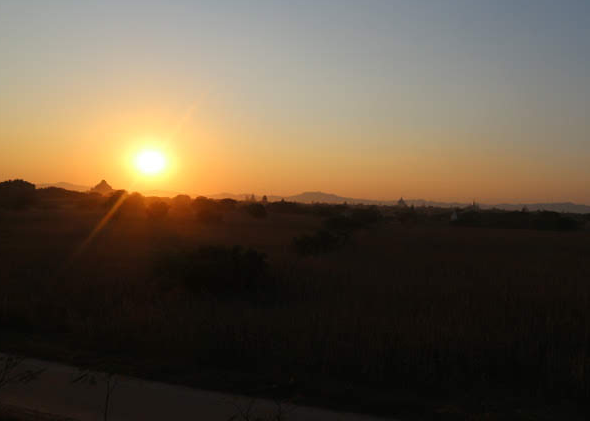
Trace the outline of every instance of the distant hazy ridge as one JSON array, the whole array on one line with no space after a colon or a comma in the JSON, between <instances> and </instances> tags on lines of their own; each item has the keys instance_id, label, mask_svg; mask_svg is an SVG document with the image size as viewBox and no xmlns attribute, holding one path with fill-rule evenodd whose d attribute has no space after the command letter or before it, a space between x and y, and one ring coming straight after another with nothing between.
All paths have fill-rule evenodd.
<instances>
[{"instance_id":1,"label":"distant hazy ridge","mask_svg":"<svg viewBox=\"0 0 590 421\"><path fill-rule=\"evenodd\" d=\"M346 202L350 204L397 205L397 200L376 200L357 198L344 197L333 194L318 191L314 192L304 192L296 195L288 196L282 196L268 195L268 201L276 201L283 200L304 203L310 203L314 202L325 203L341 203ZM530 211L543 210L570 213L590 213L590 206L568 202L561 203L527 203L511 204L507 203L495 204L478 204L481 208L486 209L494 208L508 210L521 210L525 205ZM404 199L409 206L464 207L471 205L469 203L447 202L439 202L420 199ZM37 188L54 187L77 191L88 191L92 187L72 184L65 182L59 182L55 183L42 183L37 185ZM219 193L205 196L218 199L223 198L230 198L241 200L252 195L250 194ZM170 191L156 190L149 191L141 191L141 193L149 196L172 197L183 193ZM256 199L260 200L261 196L255 195ZM199 196L196 194L191 194L191 196Z\"/></svg>"}]
</instances>

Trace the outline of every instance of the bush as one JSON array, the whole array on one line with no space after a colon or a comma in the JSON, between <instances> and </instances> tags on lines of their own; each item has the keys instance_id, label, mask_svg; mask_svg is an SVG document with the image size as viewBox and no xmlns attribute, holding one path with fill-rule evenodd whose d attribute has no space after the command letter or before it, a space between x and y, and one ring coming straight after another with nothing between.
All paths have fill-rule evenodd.
<instances>
[{"instance_id":1,"label":"bush","mask_svg":"<svg viewBox=\"0 0 590 421\"><path fill-rule=\"evenodd\" d=\"M178 195L171 200L170 213L174 216L185 217L193 215L192 200L188 195Z\"/></svg>"},{"instance_id":2,"label":"bush","mask_svg":"<svg viewBox=\"0 0 590 421\"><path fill-rule=\"evenodd\" d=\"M337 232L342 233L349 232L358 229L362 226L358 221L346 216L342 215L338 215L327 219L324 222L324 227L328 230Z\"/></svg>"},{"instance_id":3,"label":"bush","mask_svg":"<svg viewBox=\"0 0 590 421\"><path fill-rule=\"evenodd\" d=\"M197 221L205 223L220 223L223 219L222 209L220 204L216 201L202 196L198 196L193 202L193 208L195 209L197 216Z\"/></svg>"},{"instance_id":4,"label":"bush","mask_svg":"<svg viewBox=\"0 0 590 421\"><path fill-rule=\"evenodd\" d=\"M233 210L236 208L238 202L236 200L229 198L225 198L218 201L219 206L222 210L226 211Z\"/></svg>"},{"instance_id":5,"label":"bush","mask_svg":"<svg viewBox=\"0 0 590 421\"><path fill-rule=\"evenodd\" d=\"M549 230L568 231L577 229L579 226L578 222L574 219L570 217L562 215L556 212L544 211L534 213L532 224L535 229L542 230Z\"/></svg>"},{"instance_id":6,"label":"bush","mask_svg":"<svg viewBox=\"0 0 590 421\"><path fill-rule=\"evenodd\" d=\"M193 292L221 293L225 295L234 293L239 295L245 292L254 292L269 285L268 266L265 255L252 249L245 250L239 246L231 247L215 246L201 247L195 251L183 252L171 255L164 259L159 266L159 272L172 279L180 281L187 289Z\"/></svg>"},{"instance_id":7,"label":"bush","mask_svg":"<svg viewBox=\"0 0 590 421\"><path fill-rule=\"evenodd\" d=\"M337 215L341 212L340 211L337 207L333 205L323 204L313 204L311 207L311 213L314 215L322 217L332 217Z\"/></svg>"},{"instance_id":8,"label":"bush","mask_svg":"<svg viewBox=\"0 0 590 421\"><path fill-rule=\"evenodd\" d=\"M207 224L211 224L220 223L223 221L223 214L219 211L213 208L203 208L197 212L197 221Z\"/></svg>"},{"instance_id":9,"label":"bush","mask_svg":"<svg viewBox=\"0 0 590 421\"><path fill-rule=\"evenodd\" d=\"M77 203L77 206L79 209L90 210L98 209L104 201L104 197L98 193L84 193L83 195Z\"/></svg>"},{"instance_id":10,"label":"bush","mask_svg":"<svg viewBox=\"0 0 590 421\"><path fill-rule=\"evenodd\" d=\"M305 234L299 237L294 237L292 243L294 249L296 253L302 256L313 256L333 251L344 245L348 237L345 235L334 234L326 230L320 230L312 235Z\"/></svg>"},{"instance_id":11,"label":"bush","mask_svg":"<svg viewBox=\"0 0 590 421\"><path fill-rule=\"evenodd\" d=\"M380 222L383 218L382 214L377 207L373 206L368 208L360 208L354 209L351 215L351 219L357 223L362 226L366 226Z\"/></svg>"},{"instance_id":12,"label":"bush","mask_svg":"<svg viewBox=\"0 0 590 421\"><path fill-rule=\"evenodd\" d=\"M217 203L212 199L202 196L197 196L192 203L193 208L198 212L199 210L206 209L216 208Z\"/></svg>"},{"instance_id":13,"label":"bush","mask_svg":"<svg viewBox=\"0 0 590 421\"><path fill-rule=\"evenodd\" d=\"M370 208L358 208L353 211L350 216L340 215L332 216L324 221L324 226L326 229L340 233L348 233L354 230L367 227L380 221L384 218L381 213L377 208L372 207Z\"/></svg>"},{"instance_id":14,"label":"bush","mask_svg":"<svg viewBox=\"0 0 590 421\"><path fill-rule=\"evenodd\" d=\"M146 210L148 218L155 220L159 220L163 219L167 216L169 209L169 205L161 201L156 201L158 202L153 202L148 206Z\"/></svg>"},{"instance_id":15,"label":"bush","mask_svg":"<svg viewBox=\"0 0 590 421\"><path fill-rule=\"evenodd\" d=\"M396 214L398 220L404 225L415 224L418 222L418 214L413 205L411 207L399 210Z\"/></svg>"},{"instance_id":16,"label":"bush","mask_svg":"<svg viewBox=\"0 0 590 421\"><path fill-rule=\"evenodd\" d=\"M289 214L301 214L306 213L305 205L300 204L295 202L288 202L284 200L280 200L282 201L274 202L270 203L267 205L270 212Z\"/></svg>"},{"instance_id":17,"label":"bush","mask_svg":"<svg viewBox=\"0 0 590 421\"><path fill-rule=\"evenodd\" d=\"M353 210L350 216L340 215L331 216L324 221L324 229L319 230L313 235L306 234L299 237L294 237L292 241L292 245L296 253L303 256L317 255L334 251L344 245L349 239L352 231L367 227L380 221L384 218L381 213L376 207L370 207L368 208L357 208ZM344 207L338 208L329 207L325 214L330 214L336 209L345 209ZM325 205L314 205L314 209L319 209Z\"/></svg>"},{"instance_id":18,"label":"bush","mask_svg":"<svg viewBox=\"0 0 590 421\"><path fill-rule=\"evenodd\" d=\"M246 206L246 212L252 216L253 217L259 219L266 218L267 214L266 208L262 204L258 203L251 203Z\"/></svg>"},{"instance_id":19,"label":"bush","mask_svg":"<svg viewBox=\"0 0 590 421\"><path fill-rule=\"evenodd\" d=\"M121 216L132 218L143 217L146 215L146 210L145 199L140 193L134 193L125 197L124 198L122 203L119 208L117 213Z\"/></svg>"},{"instance_id":20,"label":"bush","mask_svg":"<svg viewBox=\"0 0 590 421\"><path fill-rule=\"evenodd\" d=\"M451 222L452 225L459 226L479 227L483 225L482 216L481 212L473 211L466 211L459 214L457 219Z\"/></svg>"},{"instance_id":21,"label":"bush","mask_svg":"<svg viewBox=\"0 0 590 421\"><path fill-rule=\"evenodd\" d=\"M502 211L475 211L471 210L460 213L457 220L451 222L451 225L459 226L478 227L496 228L548 230L561 231L575 230L581 227L581 222L572 217L561 214L557 212L545 211L536 212Z\"/></svg>"},{"instance_id":22,"label":"bush","mask_svg":"<svg viewBox=\"0 0 590 421\"><path fill-rule=\"evenodd\" d=\"M128 194L126 190L118 190L114 192L113 192L104 203L104 207L108 210L112 209L119 201L124 200L124 199Z\"/></svg>"},{"instance_id":23,"label":"bush","mask_svg":"<svg viewBox=\"0 0 590 421\"><path fill-rule=\"evenodd\" d=\"M35 185L26 181L17 179L18 180L9 180L0 183L0 208L19 210L25 209L36 203L36 194Z\"/></svg>"},{"instance_id":24,"label":"bush","mask_svg":"<svg viewBox=\"0 0 590 421\"><path fill-rule=\"evenodd\" d=\"M38 199L43 201L62 200L67 200L74 201L80 199L87 194L77 191L66 190L62 188L54 187L47 187L45 188L41 188L36 190L36 194Z\"/></svg>"}]
</instances>

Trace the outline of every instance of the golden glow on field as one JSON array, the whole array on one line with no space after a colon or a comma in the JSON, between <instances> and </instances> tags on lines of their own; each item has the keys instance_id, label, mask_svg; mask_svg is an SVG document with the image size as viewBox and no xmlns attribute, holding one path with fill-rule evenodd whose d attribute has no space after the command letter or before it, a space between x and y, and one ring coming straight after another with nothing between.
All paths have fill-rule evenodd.
<instances>
[{"instance_id":1,"label":"golden glow on field","mask_svg":"<svg viewBox=\"0 0 590 421\"><path fill-rule=\"evenodd\" d=\"M136 156L135 163L136 167L142 174L149 175L156 175L162 172L166 167L167 162L164 154L159 151L155 150L143 150Z\"/></svg>"}]
</instances>

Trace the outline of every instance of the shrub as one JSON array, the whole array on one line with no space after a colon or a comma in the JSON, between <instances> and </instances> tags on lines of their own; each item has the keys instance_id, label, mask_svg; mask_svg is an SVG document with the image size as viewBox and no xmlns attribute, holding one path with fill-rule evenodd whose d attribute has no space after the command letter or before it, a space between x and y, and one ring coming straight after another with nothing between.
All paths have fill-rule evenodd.
<instances>
[{"instance_id":1,"label":"shrub","mask_svg":"<svg viewBox=\"0 0 590 421\"><path fill-rule=\"evenodd\" d=\"M311 213L314 215L322 217L332 217L337 215L340 211L337 207L333 205L323 204L313 204L311 207Z\"/></svg>"},{"instance_id":2,"label":"shrub","mask_svg":"<svg viewBox=\"0 0 590 421\"><path fill-rule=\"evenodd\" d=\"M219 211L213 208L203 208L197 212L197 221L207 224L221 223L223 220L223 214Z\"/></svg>"},{"instance_id":3,"label":"shrub","mask_svg":"<svg viewBox=\"0 0 590 421\"><path fill-rule=\"evenodd\" d=\"M20 210L25 209L36 203L36 194L35 185L23 180L18 179L16 180L9 180L0 183L0 208Z\"/></svg>"},{"instance_id":4,"label":"shrub","mask_svg":"<svg viewBox=\"0 0 590 421\"><path fill-rule=\"evenodd\" d=\"M267 206L269 211L271 212L289 214L301 214L306 212L305 205L300 204L295 202L288 202L284 200L270 203Z\"/></svg>"},{"instance_id":5,"label":"shrub","mask_svg":"<svg viewBox=\"0 0 590 421\"><path fill-rule=\"evenodd\" d=\"M132 218L142 217L146 215L146 210L145 199L140 193L134 193L125 197L118 211L119 215Z\"/></svg>"},{"instance_id":6,"label":"shrub","mask_svg":"<svg viewBox=\"0 0 590 421\"><path fill-rule=\"evenodd\" d=\"M247 213L251 215L253 217L259 219L266 218L267 214L266 208L262 204L258 203L249 203L245 208Z\"/></svg>"},{"instance_id":7,"label":"shrub","mask_svg":"<svg viewBox=\"0 0 590 421\"><path fill-rule=\"evenodd\" d=\"M354 209L351 215L351 219L356 222L362 226L366 226L382 221L383 217L381 213L377 207L373 206L368 208L360 208Z\"/></svg>"},{"instance_id":8,"label":"shrub","mask_svg":"<svg viewBox=\"0 0 590 421\"><path fill-rule=\"evenodd\" d=\"M467 211L465 212L459 213L458 218L450 223L453 225L460 226L479 227L483 225L482 216L481 212L473 211Z\"/></svg>"},{"instance_id":9,"label":"shrub","mask_svg":"<svg viewBox=\"0 0 590 421\"><path fill-rule=\"evenodd\" d=\"M220 200L219 199L218 203L221 209L225 210L223 211L234 210L236 207L238 202L236 200L229 198L225 198Z\"/></svg>"},{"instance_id":10,"label":"shrub","mask_svg":"<svg viewBox=\"0 0 590 421\"><path fill-rule=\"evenodd\" d=\"M193 208L198 212L200 210L204 209L215 208L217 204L214 200L203 196L197 196L192 203Z\"/></svg>"},{"instance_id":11,"label":"shrub","mask_svg":"<svg viewBox=\"0 0 590 421\"><path fill-rule=\"evenodd\" d=\"M347 236L343 235L334 234L326 230L320 230L312 235L305 234L299 237L294 237L292 243L294 249L296 253L302 256L313 256L333 251L342 246L346 242Z\"/></svg>"},{"instance_id":12,"label":"shrub","mask_svg":"<svg viewBox=\"0 0 590 421\"><path fill-rule=\"evenodd\" d=\"M146 210L148 218L155 220L159 220L163 219L167 216L169 209L169 205L161 201L156 201L158 202L153 202L148 206Z\"/></svg>"},{"instance_id":13,"label":"shrub","mask_svg":"<svg viewBox=\"0 0 590 421\"><path fill-rule=\"evenodd\" d=\"M238 295L247 292L254 292L269 285L268 266L265 255L253 249L244 250L241 246L232 247L214 246L200 247L195 251L183 252L170 255L161 262L159 266L160 273L179 281L189 290L193 292L201 292L230 294L234 293Z\"/></svg>"},{"instance_id":14,"label":"shrub","mask_svg":"<svg viewBox=\"0 0 590 421\"><path fill-rule=\"evenodd\" d=\"M193 202L193 207L197 214L197 220L204 223L220 223L223 219L222 209L220 205L217 201L202 196L198 196Z\"/></svg>"},{"instance_id":15,"label":"shrub","mask_svg":"<svg viewBox=\"0 0 590 421\"><path fill-rule=\"evenodd\" d=\"M124 199L128 194L126 190L118 190L114 192L113 192L104 203L104 207L109 210L113 208L120 200L124 200Z\"/></svg>"},{"instance_id":16,"label":"shrub","mask_svg":"<svg viewBox=\"0 0 590 421\"><path fill-rule=\"evenodd\" d=\"M451 222L451 225L460 226L498 228L548 230L563 231L579 229L582 223L572 217L555 212L547 211L533 212L535 213L516 211L475 211L471 210L460 213L457 220Z\"/></svg>"},{"instance_id":17,"label":"shrub","mask_svg":"<svg viewBox=\"0 0 590 421\"><path fill-rule=\"evenodd\" d=\"M175 216L181 217L185 217L193 214L192 202L191 198L187 195L178 195L171 200L170 213Z\"/></svg>"},{"instance_id":18,"label":"shrub","mask_svg":"<svg viewBox=\"0 0 590 421\"><path fill-rule=\"evenodd\" d=\"M38 189L36 191L37 200L44 205L48 203L53 204L57 202L64 202L68 201L73 202L77 200L81 200L86 194L81 192L68 190L62 188L54 187L48 187L44 188Z\"/></svg>"},{"instance_id":19,"label":"shrub","mask_svg":"<svg viewBox=\"0 0 590 421\"><path fill-rule=\"evenodd\" d=\"M328 230L337 232L341 233L348 232L358 229L362 226L358 221L346 216L342 215L331 217L324 221L324 227Z\"/></svg>"},{"instance_id":20,"label":"shrub","mask_svg":"<svg viewBox=\"0 0 590 421\"><path fill-rule=\"evenodd\" d=\"M412 207L403 208L397 211L396 214L397 218L401 223L405 225L410 224L414 224L418 222L418 214L415 209L414 206L410 206Z\"/></svg>"},{"instance_id":21,"label":"shrub","mask_svg":"<svg viewBox=\"0 0 590 421\"><path fill-rule=\"evenodd\" d=\"M353 211L350 216L340 215L332 216L324 221L324 227L329 230L339 233L348 233L354 230L367 227L380 221L384 218L378 209L372 207L370 208L358 208Z\"/></svg>"},{"instance_id":22,"label":"shrub","mask_svg":"<svg viewBox=\"0 0 590 421\"><path fill-rule=\"evenodd\" d=\"M556 212L545 211L541 211L534 214L532 224L535 229L544 230L561 230L563 231L574 230L578 228L578 222L574 219L570 217L562 215Z\"/></svg>"},{"instance_id":23,"label":"shrub","mask_svg":"<svg viewBox=\"0 0 590 421\"><path fill-rule=\"evenodd\" d=\"M104 197L98 193L84 193L83 195L77 203L78 208L87 210L98 209L104 201Z\"/></svg>"}]
</instances>

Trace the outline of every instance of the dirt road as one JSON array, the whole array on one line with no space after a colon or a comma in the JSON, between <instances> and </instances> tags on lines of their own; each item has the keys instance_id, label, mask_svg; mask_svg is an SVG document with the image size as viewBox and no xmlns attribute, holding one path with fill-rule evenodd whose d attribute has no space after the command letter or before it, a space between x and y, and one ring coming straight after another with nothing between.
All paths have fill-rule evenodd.
<instances>
[{"instance_id":1,"label":"dirt road","mask_svg":"<svg viewBox=\"0 0 590 421\"><path fill-rule=\"evenodd\" d=\"M145 421L158 420L205 420L218 421L254 419L274 420L279 412L284 417L280 420L295 421L301 420L312 421L361 421L379 420L379 418L349 413L342 413L303 406L298 406L261 399L253 400L247 397L230 395L126 377L117 377L115 386L110 398L108 421L139 420ZM21 363L18 370L43 369L43 373L35 380L27 384L10 385L0 390L0 403L7 404L84 421L102 420L105 403L107 382L104 376L97 374L95 385L88 382L71 383L81 373L77 368L44 361L27 359ZM248 415L248 419L244 417L240 413Z\"/></svg>"}]
</instances>

